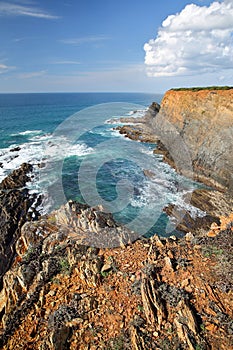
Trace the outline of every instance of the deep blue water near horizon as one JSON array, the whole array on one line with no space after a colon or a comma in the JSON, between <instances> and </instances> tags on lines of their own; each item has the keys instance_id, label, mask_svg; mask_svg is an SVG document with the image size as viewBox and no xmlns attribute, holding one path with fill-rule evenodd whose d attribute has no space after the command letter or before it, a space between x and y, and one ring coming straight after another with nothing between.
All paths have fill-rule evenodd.
<instances>
[{"instance_id":1,"label":"deep blue water near horizon","mask_svg":"<svg viewBox=\"0 0 233 350\"><path fill-rule=\"evenodd\" d=\"M82 109L98 104L112 102L120 102L133 103L141 105L148 106L155 100L160 102L162 95L156 94L132 93L11 93L9 94L0 94L0 148L8 147L10 145L18 142L23 137L19 133L28 130L36 130L40 129L44 132L53 132L56 127L66 118Z\"/></svg>"},{"instance_id":2,"label":"deep blue water near horizon","mask_svg":"<svg viewBox=\"0 0 233 350\"><path fill-rule=\"evenodd\" d=\"M35 165L47 161L52 166L50 172L44 172L43 181L32 181L30 190L42 193L55 193L57 184L56 173L57 165L60 160L54 148L58 147L62 161L62 184L66 200L72 199L82 202L86 201L82 194L92 191L91 183L95 181L98 195L106 201L113 201L117 199L117 183L123 179L129 181L133 186L133 192L128 203L125 208L114 213L115 220L127 224L137 218L139 219L137 225L139 231L144 229L144 223L158 211L154 224L147 230L147 236L155 233L166 236L172 234L165 231L169 220L165 213L161 209L165 204L174 203L185 206L182 195L199 185L180 176L159 158L153 155L154 145L146 144L142 145L130 140L126 141L113 129L116 125L103 123L92 128L95 116L83 120L77 119L72 127L77 128L82 124L83 130L86 130L76 142L71 143L62 135L54 135L55 130L67 120L72 115L86 108L105 103L111 103L120 102L125 104L125 114L116 114L115 107L110 105L103 106L103 114L109 119L126 115L132 115L132 111L126 104L138 105L148 107L154 101L160 103L163 95L136 93L37 93L25 94L0 94L0 181L11 171L19 166L24 162L29 162ZM81 165L86 162L90 164L83 170L84 174L81 189L77 180ZM143 169L153 170L156 175L156 179L150 179L144 175ZM103 152L99 150L98 145L110 145L114 154L108 159L109 146ZM94 180L90 170L95 161L100 161ZM141 160L140 167L137 163L138 153L139 151ZM45 155L46 151L49 147L49 161ZM138 113L134 113L135 116L143 114L140 107ZM197 215L196 210L189 208L193 215ZM180 234L176 229L173 233ZM102 159L104 153L104 162ZM131 158L127 157L129 153Z\"/></svg>"}]
</instances>

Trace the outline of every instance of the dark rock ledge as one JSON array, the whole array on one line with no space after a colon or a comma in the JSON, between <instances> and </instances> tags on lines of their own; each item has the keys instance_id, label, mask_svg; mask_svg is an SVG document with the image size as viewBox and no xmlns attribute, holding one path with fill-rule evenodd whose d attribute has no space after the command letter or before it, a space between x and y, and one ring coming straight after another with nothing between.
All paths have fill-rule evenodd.
<instances>
[{"instance_id":1,"label":"dark rock ledge","mask_svg":"<svg viewBox=\"0 0 233 350\"><path fill-rule=\"evenodd\" d=\"M25 188L26 184L30 179L28 175L32 170L32 165L23 163L20 168L15 170L0 183L0 287L2 284L2 279L5 273L11 266L15 253L15 244L20 235L20 229L25 222L32 219L32 213L29 209L35 200L35 196L30 196L27 188ZM35 213L35 219L38 215Z\"/></svg>"}]
</instances>

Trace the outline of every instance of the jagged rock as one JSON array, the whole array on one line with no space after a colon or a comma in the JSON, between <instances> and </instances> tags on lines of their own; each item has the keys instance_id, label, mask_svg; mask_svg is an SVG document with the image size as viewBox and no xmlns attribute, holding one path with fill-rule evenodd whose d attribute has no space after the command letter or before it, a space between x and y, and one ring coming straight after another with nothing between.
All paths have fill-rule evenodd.
<instances>
[{"instance_id":1,"label":"jagged rock","mask_svg":"<svg viewBox=\"0 0 233 350\"><path fill-rule=\"evenodd\" d=\"M144 339L140 335L137 328L133 326L131 326L131 339L132 349L137 350L145 350L147 349L145 345Z\"/></svg>"},{"instance_id":2,"label":"jagged rock","mask_svg":"<svg viewBox=\"0 0 233 350\"><path fill-rule=\"evenodd\" d=\"M183 343L187 344L189 350L194 350L196 349L198 344L200 344L201 340L201 339L198 333L197 321L196 320L193 312L188 304L187 300L181 300L179 304L178 305L179 309L178 310L178 315L175 317L174 321L177 331L178 336Z\"/></svg>"},{"instance_id":3,"label":"jagged rock","mask_svg":"<svg viewBox=\"0 0 233 350\"><path fill-rule=\"evenodd\" d=\"M25 187L27 181L31 180L30 179L28 176L28 175L32 170L33 169L32 165L27 163L23 163L20 168L15 170L3 180L0 184L0 188L1 190L3 189L7 190L18 189Z\"/></svg>"},{"instance_id":4,"label":"jagged rock","mask_svg":"<svg viewBox=\"0 0 233 350\"><path fill-rule=\"evenodd\" d=\"M215 190L199 189L197 189L192 192L190 203L191 204L196 207L209 214L210 216L217 217L224 215L225 216L229 214L232 210L233 206L233 199L231 195L223 195L223 193ZM215 224L216 222L219 226L219 219L216 219Z\"/></svg>"},{"instance_id":5,"label":"jagged rock","mask_svg":"<svg viewBox=\"0 0 233 350\"><path fill-rule=\"evenodd\" d=\"M192 331L194 335L196 335L198 331L197 322L194 315L193 311L191 309L190 305L189 305L187 300L184 299L179 302L178 307L179 311L178 312L186 326Z\"/></svg>"},{"instance_id":6,"label":"jagged rock","mask_svg":"<svg viewBox=\"0 0 233 350\"><path fill-rule=\"evenodd\" d=\"M181 231L186 233L188 232L192 232L190 233L196 232L199 230L208 230L210 226L213 222L219 222L219 218L217 216L213 216L208 214L198 217L192 217L188 211L184 209L177 207L173 204L169 204L168 206L163 209L166 214L170 216L172 216L173 220L177 223L176 228Z\"/></svg>"},{"instance_id":7,"label":"jagged rock","mask_svg":"<svg viewBox=\"0 0 233 350\"><path fill-rule=\"evenodd\" d=\"M88 286L96 286L100 278L100 276L101 268L103 264L101 259L97 255L93 253L91 249L90 248L86 255L82 257L78 269L80 277Z\"/></svg>"},{"instance_id":8,"label":"jagged rock","mask_svg":"<svg viewBox=\"0 0 233 350\"><path fill-rule=\"evenodd\" d=\"M15 147L11 149L10 148L10 152L14 152L19 151L22 149L18 146L16 147Z\"/></svg>"},{"instance_id":9,"label":"jagged rock","mask_svg":"<svg viewBox=\"0 0 233 350\"><path fill-rule=\"evenodd\" d=\"M216 190L197 189L192 192L191 199L187 198L188 202L195 207L203 211L203 215L198 217L192 217L188 211L184 209L171 204L164 208L167 215L172 216L177 223L177 228L181 231L186 233L190 232L195 234L209 230L210 226L214 223L218 226L220 225L220 216L229 214L231 212L233 205L233 200L230 196ZM186 201L186 196L184 196L184 200Z\"/></svg>"},{"instance_id":10,"label":"jagged rock","mask_svg":"<svg viewBox=\"0 0 233 350\"><path fill-rule=\"evenodd\" d=\"M154 119L158 113L160 109L160 105L158 103L154 102L153 102L143 117L135 118L136 117L130 118L122 118L120 119L121 123L132 123L132 125L127 125L121 126L116 128L120 133L133 140L142 141L140 142L156 143L158 140L158 138L154 132L154 131L151 125L152 124Z\"/></svg>"},{"instance_id":11,"label":"jagged rock","mask_svg":"<svg viewBox=\"0 0 233 350\"><path fill-rule=\"evenodd\" d=\"M148 322L149 323L157 329L160 329L164 320L166 320L166 311L164 303L162 300L158 291L155 280L152 278L145 277L142 281L141 288L141 292L143 304L144 311Z\"/></svg>"},{"instance_id":12,"label":"jagged rock","mask_svg":"<svg viewBox=\"0 0 233 350\"><path fill-rule=\"evenodd\" d=\"M70 239L86 245L100 248L115 247L128 244L138 238L140 236L136 232L130 231L126 228L117 224L114 220L111 213L106 213L99 207L91 208L86 205L74 202L72 201L61 207L58 211L55 211L55 222L62 227Z\"/></svg>"},{"instance_id":13,"label":"jagged rock","mask_svg":"<svg viewBox=\"0 0 233 350\"><path fill-rule=\"evenodd\" d=\"M149 107L149 109L147 113L149 113L151 118L155 117L160 110L161 107L160 106L157 102L153 102Z\"/></svg>"},{"instance_id":14,"label":"jagged rock","mask_svg":"<svg viewBox=\"0 0 233 350\"><path fill-rule=\"evenodd\" d=\"M0 231L0 290L1 288L2 278L11 265L15 254L15 243L20 234L20 229L25 222L27 220L32 218L31 214L29 210L36 197L30 196L28 191L25 187L27 181L29 181L28 173L32 171L32 165L24 163L20 168L14 171L1 182L0 187L0 220L1 224Z\"/></svg>"}]
</instances>

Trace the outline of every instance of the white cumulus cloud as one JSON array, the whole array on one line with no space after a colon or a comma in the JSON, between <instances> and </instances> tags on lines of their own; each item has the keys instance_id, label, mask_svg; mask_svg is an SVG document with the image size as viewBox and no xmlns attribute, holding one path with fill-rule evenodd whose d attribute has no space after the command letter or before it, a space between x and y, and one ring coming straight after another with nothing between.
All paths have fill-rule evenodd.
<instances>
[{"instance_id":1,"label":"white cumulus cloud","mask_svg":"<svg viewBox=\"0 0 233 350\"><path fill-rule=\"evenodd\" d=\"M178 14L168 16L163 22L161 27L158 31L157 37L144 45L145 55L145 63L147 67L147 74L154 77L165 76L174 76L196 74L210 73L233 68L233 0L226 0L222 2L214 2L209 6L200 6L193 4L189 4Z\"/></svg>"}]
</instances>

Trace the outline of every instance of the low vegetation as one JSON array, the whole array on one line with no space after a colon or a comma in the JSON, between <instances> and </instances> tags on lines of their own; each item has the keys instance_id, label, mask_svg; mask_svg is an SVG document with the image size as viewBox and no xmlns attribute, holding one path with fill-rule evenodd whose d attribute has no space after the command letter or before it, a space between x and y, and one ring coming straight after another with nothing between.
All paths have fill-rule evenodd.
<instances>
[{"instance_id":1,"label":"low vegetation","mask_svg":"<svg viewBox=\"0 0 233 350\"><path fill-rule=\"evenodd\" d=\"M197 87L183 88L185 87L181 88L173 88L170 90L175 91L190 91L197 92L203 90L228 90L233 89L233 87L231 86L210 86L208 87Z\"/></svg>"}]
</instances>

